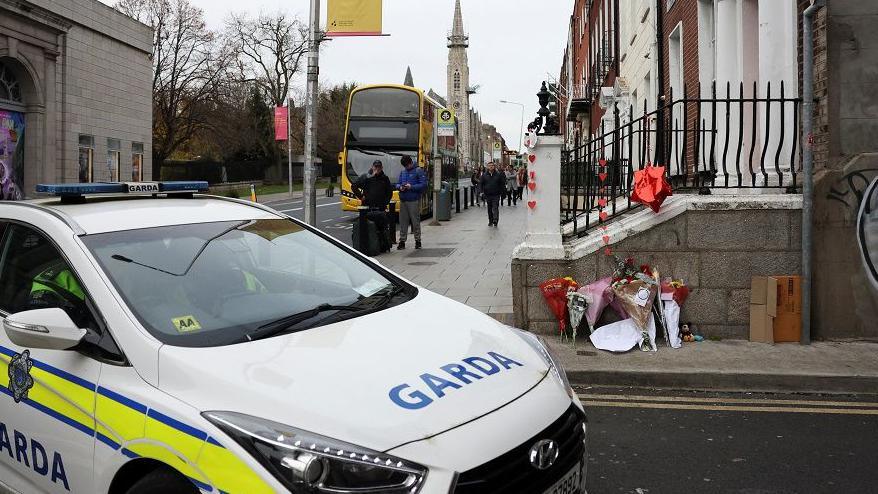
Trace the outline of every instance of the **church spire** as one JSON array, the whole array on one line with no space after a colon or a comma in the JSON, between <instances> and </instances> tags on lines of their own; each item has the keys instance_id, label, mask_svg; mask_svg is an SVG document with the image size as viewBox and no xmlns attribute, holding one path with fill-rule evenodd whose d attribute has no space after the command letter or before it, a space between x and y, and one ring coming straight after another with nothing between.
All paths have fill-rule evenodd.
<instances>
[{"instance_id":1,"label":"church spire","mask_svg":"<svg viewBox=\"0 0 878 494\"><path fill-rule=\"evenodd\" d=\"M405 77L404 83L403 83L405 86L414 87L413 77L411 71L410 66L407 69Z\"/></svg>"},{"instance_id":2,"label":"church spire","mask_svg":"<svg viewBox=\"0 0 878 494\"><path fill-rule=\"evenodd\" d=\"M462 17L462 13L460 0L455 0L455 8L452 32L451 33L448 38L448 47L453 47L457 46L468 47L468 37L465 32Z\"/></svg>"}]
</instances>

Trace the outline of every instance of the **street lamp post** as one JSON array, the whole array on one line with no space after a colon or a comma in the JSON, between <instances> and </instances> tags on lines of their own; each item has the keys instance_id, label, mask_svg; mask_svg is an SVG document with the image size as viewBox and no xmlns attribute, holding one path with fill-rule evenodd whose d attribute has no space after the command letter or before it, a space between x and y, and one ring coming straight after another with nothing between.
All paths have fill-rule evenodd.
<instances>
[{"instance_id":1,"label":"street lamp post","mask_svg":"<svg viewBox=\"0 0 878 494\"><path fill-rule=\"evenodd\" d=\"M520 153L522 152L523 138L523 130L524 112L525 108L524 104L512 101L500 100L500 103L505 104L510 104L517 105L521 107L521 124L519 130L520 135L518 151Z\"/></svg>"}]
</instances>

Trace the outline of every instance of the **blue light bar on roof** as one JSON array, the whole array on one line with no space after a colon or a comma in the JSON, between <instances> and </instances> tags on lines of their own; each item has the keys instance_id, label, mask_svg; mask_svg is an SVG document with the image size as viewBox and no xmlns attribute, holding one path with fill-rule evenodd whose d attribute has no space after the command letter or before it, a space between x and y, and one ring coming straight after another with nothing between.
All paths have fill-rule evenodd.
<instances>
[{"instance_id":1,"label":"blue light bar on roof","mask_svg":"<svg viewBox=\"0 0 878 494\"><path fill-rule=\"evenodd\" d=\"M59 197L68 196L80 196L96 194L146 194L169 193L191 193L208 191L208 183L204 181L173 181L171 182L138 182L90 183L44 184L36 185L36 192L54 195Z\"/></svg>"}]
</instances>

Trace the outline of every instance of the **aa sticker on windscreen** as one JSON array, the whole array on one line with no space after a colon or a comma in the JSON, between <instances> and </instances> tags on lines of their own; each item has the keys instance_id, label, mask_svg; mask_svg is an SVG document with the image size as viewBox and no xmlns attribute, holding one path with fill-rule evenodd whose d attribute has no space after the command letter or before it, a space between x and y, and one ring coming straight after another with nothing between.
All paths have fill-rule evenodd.
<instances>
[{"instance_id":1,"label":"aa sticker on windscreen","mask_svg":"<svg viewBox=\"0 0 878 494\"><path fill-rule=\"evenodd\" d=\"M201 330L202 328L196 319L192 315L188 315L177 318L172 319L172 322L177 331L183 333L191 332Z\"/></svg>"}]
</instances>

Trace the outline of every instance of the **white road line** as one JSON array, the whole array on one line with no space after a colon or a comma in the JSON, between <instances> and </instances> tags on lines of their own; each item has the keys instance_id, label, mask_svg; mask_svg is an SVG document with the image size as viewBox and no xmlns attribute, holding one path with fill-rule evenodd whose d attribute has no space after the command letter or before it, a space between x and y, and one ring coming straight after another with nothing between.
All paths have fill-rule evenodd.
<instances>
[{"instance_id":1,"label":"white road line","mask_svg":"<svg viewBox=\"0 0 878 494\"><path fill-rule=\"evenodd\" d=\"M289 209L277 210L280 212L284 212L283 213L300 211L304 210L304 207L300 207L302 208L297 208ZM322 204L318 204L316 207L318 208L330 206L337 205L341 204L341 202L333 202L335 203Z\"/></svg>"}]
</instances>

